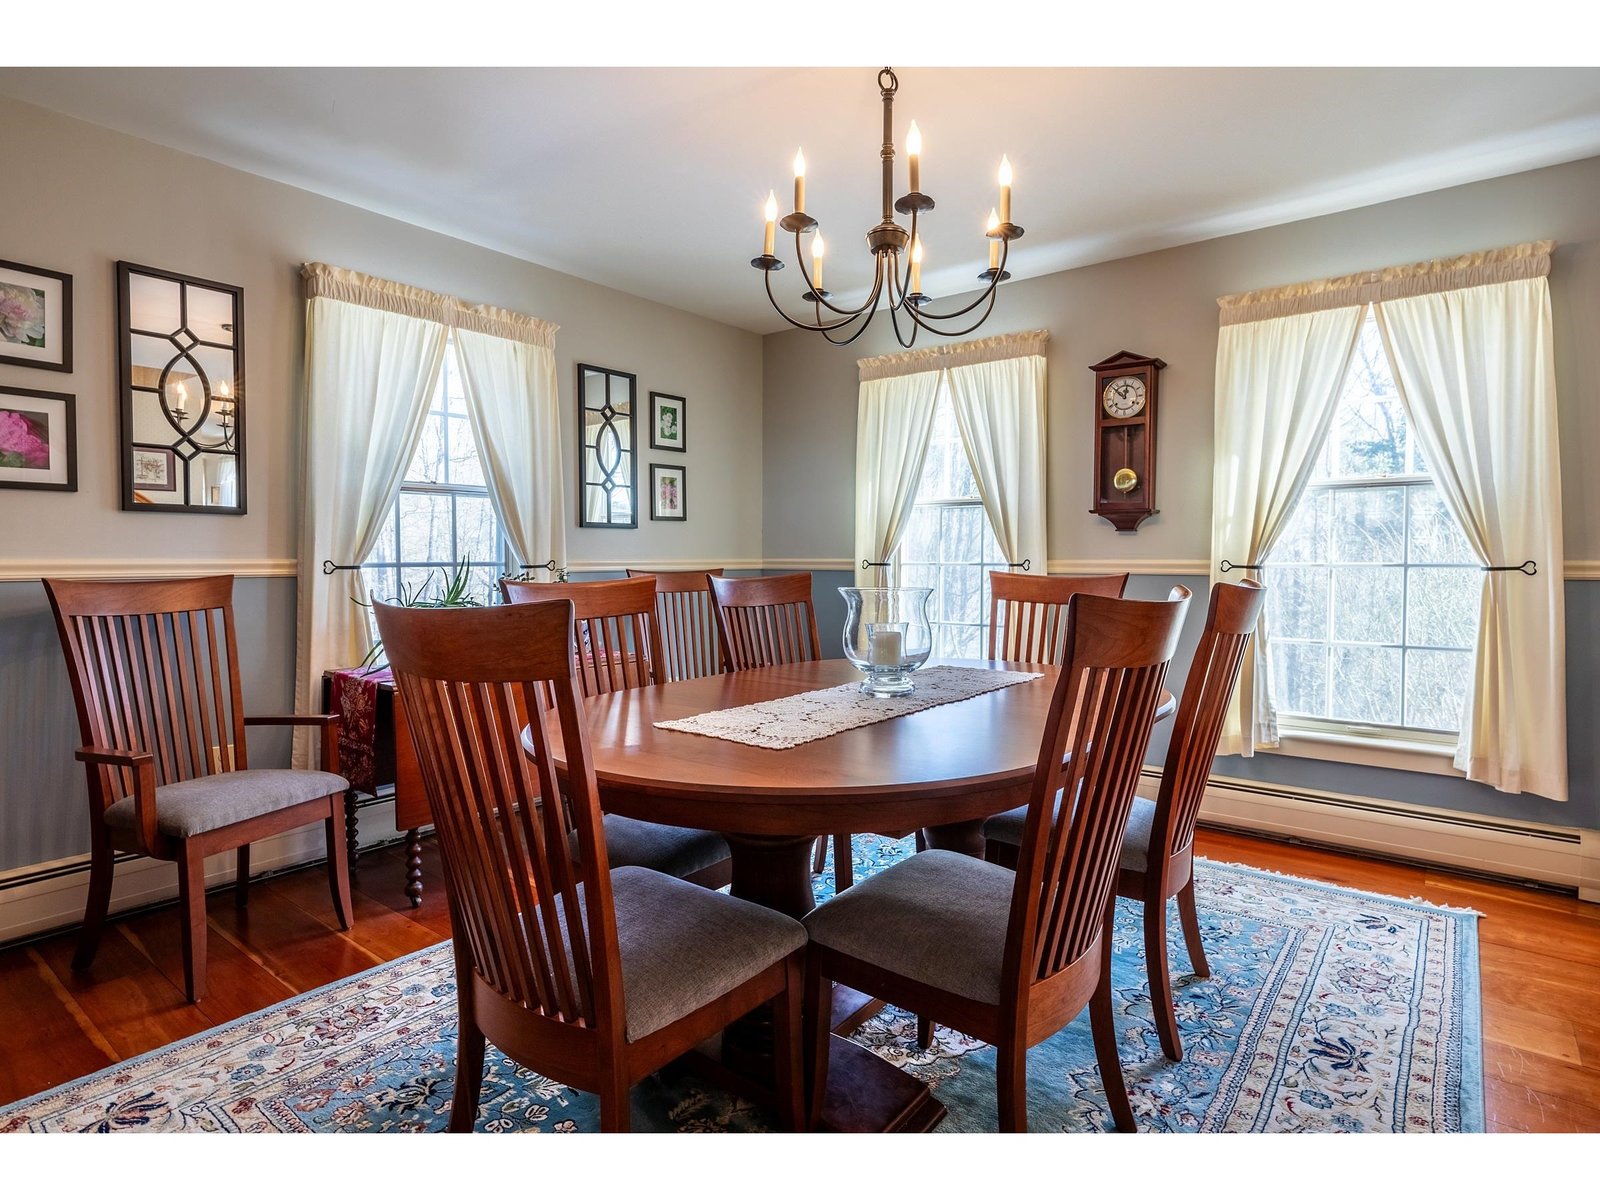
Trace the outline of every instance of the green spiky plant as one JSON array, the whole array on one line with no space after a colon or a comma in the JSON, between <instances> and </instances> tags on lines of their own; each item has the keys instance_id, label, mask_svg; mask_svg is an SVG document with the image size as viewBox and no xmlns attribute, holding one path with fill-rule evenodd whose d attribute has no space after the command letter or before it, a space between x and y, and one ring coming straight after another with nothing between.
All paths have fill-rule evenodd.
<instances>
[{"instance_id":1,"label":"green spiky plant","mask_svg":"<svg viewBox=\"0 0 1600 1200\"><path fill-rule=\"evenodd\" d=\"M470 593L470 574L473 564L471 558L463 558L447 572L442 568L438 569L444 584L436 596L430 593L431 576L420 584L410 588L402 581L400 596L391 598L389 602L402 607L417 608L482 607L484 602ZM382 641L377 639L359 666L359 670L371 672L378 669L378 662L382 655ZM371 602L352 594L351 601L365 608L372 608Z\"/></svg>"}]
</instances>

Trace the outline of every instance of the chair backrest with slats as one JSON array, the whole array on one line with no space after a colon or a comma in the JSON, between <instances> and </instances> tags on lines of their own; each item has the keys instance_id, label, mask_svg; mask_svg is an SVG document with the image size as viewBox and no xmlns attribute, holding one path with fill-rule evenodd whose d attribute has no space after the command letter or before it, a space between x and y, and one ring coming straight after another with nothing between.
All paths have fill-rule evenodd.
<instances>
[{"instance_id":1,"label":"chair backrest with slats","mask_svg":"<svg viewBox=\"0 0 1600 1200\"><path fill-rule=\"evenodd\" d=\"M511 603L563 599L572 601L574 608L574 666L582 694L587 697L659 683L660 635L656 612L654 579L633 579L559 583L539 583L501 579L501 589L506 600Z\"/></svg>"},{"instance_id":2,"label":"chair backrest with slats","mask_svg":"<svg viewBox=\"0 0 1600 1200\"><path fill-rule=\"evenodd\" d=\"M376 603L377 623L407 716L445 867L456 953L487 986L509 1001L555 1023L616 1028L622 1017L620 967L607 857L590 748L572 663L573 603L558 600L484 608L412 609ZM565 781L559 780L549 749L557 729L565 752ZM532 753L525 753L521 729L525 718ZM538 802L540 797L565 797L560 803Z\"/></svg>"},{"instance_id":3,"label":"chair backrest with slats","mask_svg":"<svg viewBox=\"0 0 1600 1200\"><path fill-rule=\"evenodd\" d=\"M1175 649L1190 593L1179 586L1168 601L1138 601L1079 594L1070 599L1066 632L1066 657L1047 718L1020 850L1007 950L1008 980L1021 989L1045 981L1082 959L1097 946L1115 883L1121 845L1167 669Z\"/></svg>"},{"instance_id":4,"label":"chair backrest with slats","mask_svg":"<svg viewBox=\"0 0 1600 1200\"><path fill-rule=\"evenodd\" d=\"M991 570L991 611L988 647L988 658L1061 665L1065 651L1067 607L1072 595L1083 594L1120 598L1124 593L1128 579L1128 573L1090 576L1041 576Z\"/></svg>"},{"instance_id":5,"label":"chair backrest with slats","mask_svg":"<svg viewBox=\"0 0 1600 1200\"><path fill-rule=\"evenodd\" d=\"M812 580L809 572L759 578L722 578L707 576L717 613L719 640L724 660L731 671L817 660L822 656L812 602Z\"/></svg>"},{"instance_id":6,"label":"chair backrest with slats","mask_svg":"<svg viewBox=\"0 0 1600 1200\"><path fill-rule=\"evenodd\" d=\"M142 581L44 580L69 668L82 739L85 744L152 754L158 786L247 766L242 703L232 604L232 575L182 580ZM118 767L91 767L93 799L102 807L133 792L132 774Z\"/></svg>"},{"instance_id":7,"label":"chair backrest with slats","mask_svg":"<svg viewBox=\"0 0 1600 1200\"><path fill-rule=\"evenodd\" d=\"M627 573L630 578L653 576L655 580L658 622L661 632L661 672L663 683L720 674L724 669L718 637L715 610L707 577L724 575L721 568L698 571L651 571L629 567Z\"/></svg>"},{"instance_id":8,"label":"chair backrest with slats","mask_svg":"<svg viewBox=\"0 0 1600 1200\"><path fill-rule=\"evenodd\" d=\"M1267 588L1249 579L1240 584L1218 583L1213 586L1205 625L1185 682L1162 775L1148 859L1150 871L1159 870L1163 860L1191 846L1199 810L1242 662L1266 598Z\"/></svg>"}]
</instances>

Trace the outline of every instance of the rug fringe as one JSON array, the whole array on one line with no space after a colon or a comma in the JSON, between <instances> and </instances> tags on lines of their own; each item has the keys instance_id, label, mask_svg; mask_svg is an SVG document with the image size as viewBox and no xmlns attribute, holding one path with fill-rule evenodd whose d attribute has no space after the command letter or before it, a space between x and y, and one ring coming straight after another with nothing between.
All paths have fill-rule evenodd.
<instances>
[{"instance_id":1,"label":"rug fringe","mask_svg":"<svg viewBox=\"0 0 1600 1200\"><path fill-rule=\"evenodd\" d=\"M1449 905L1428 900L1417 896L1407 897L1392 895L1301 876L1248 864L1196 857L1194 862L1236 868L1293 880L1297 882L1336 889L1344 892L1387 900L1399 900L1422 907L1454 914L1471 916L1482 919L1484 912L1470 907Z\"/></svg>"}]
</instances>

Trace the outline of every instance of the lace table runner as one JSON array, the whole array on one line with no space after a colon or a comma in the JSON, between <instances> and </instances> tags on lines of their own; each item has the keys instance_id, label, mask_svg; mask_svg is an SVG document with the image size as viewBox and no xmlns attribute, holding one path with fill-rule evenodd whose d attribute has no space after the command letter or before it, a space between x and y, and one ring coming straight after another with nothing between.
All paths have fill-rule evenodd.
<instances>
[{"instance_id":1,"label":"lace table runner","mask_svg":"<svg viewBox=\"0 0 1600 1200\"><path fill-rule=\"evenodd\" d=\"M846 731L966 699L1042 677L1039 673L936 665L914 673L915 690L908 695L881 697L862 692L857 682L654 724L656 728L685 732L768 749L788 749Z\"/></svg>"}]
</instances>

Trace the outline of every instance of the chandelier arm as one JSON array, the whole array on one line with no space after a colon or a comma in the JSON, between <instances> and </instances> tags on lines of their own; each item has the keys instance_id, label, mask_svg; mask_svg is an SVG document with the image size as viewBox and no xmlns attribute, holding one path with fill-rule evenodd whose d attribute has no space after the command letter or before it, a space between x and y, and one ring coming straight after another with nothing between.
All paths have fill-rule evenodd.
<instances>
[{"instance_id":1,"label":"chandelier arm","mask_svg":"<svg viewBox=\"0 0 1600 1200\"><path fill-rule=\"evenodd\" d=\"M824 306L833 312L845 316L848 320L860 315L865 309L859 308L852 310L835 305L822 297L805 263L800 241L801 232L795 231L796 259L807 289L818 300L818 313L819 329L822 320L820 309Z\"/></svg>"},{"instance_id":2,"label":"chandelier arm","mask_svg":"<svg viewBox=\"0 0 1600 1200\"><path fill-rule=\"evenodd\" d=\"M925 319L914 311L914 306L906 306L912 309L912 319L919 328L926 328L932 333L947 337L960 337L975 331L985 323L992 311L996 296L995 289L991 288L987 294L988 304L981 316L969 326L958 330L943 329L926 323ZM933 319L947 319L961 314L948 314L947 317Z\"/></svg>"},{"instance_id":3,"label":"chandelier arm","mask_svg":"<svg viewBox=\"0 0 1600 1200\"><path fill-rule=\"evenodd\" d=\"M824 332L843 327L859 317L866 309L858 310L856 314L830 324L820 324L814 325L791 317L780 305L773 293L771 283L772 272L763 272L766 277L765 284L770 303L776 312L787 322L796 328L811 332ZM874 300L877 294L875 290Z\"/></svg>"},{"instance_id":4,"label":"chandelier arm","mask_svg":"<svg viewBox=\"0 0 1600 1200\"><path fill-rule=\"evenodd\" d=\"M910 329L909 339L902 334L898 319L899 311L903 308L914 315L914 306L903 302L898 305L892 304L889 308L891 323L896 341L904 348L909 349L914 345L920 325L914 319Z\"/></svg>"},{"instance_id":5,"label":"chandelier arm","mask_svg":"<svg viewBox=\"0 0 1600 1200\"><path fill-rule=\"evenodd\" d=\"M873 308L866 309L866 314L859 328L849 336L841 340L831 336L827 329L821 331L826 340L836 346L846 346L858 339L870 325L875 313L876 300L882 291L881 278L874 288L872 300ZM838 328L837 324L829 328Z\"/></svg>"},{"instance_id":6,"label":"chandelier arm","mask_svg":"<svg viewBox=\"0 0 1600 1200\"><path fill-rule=\"evenodd\" d=\"M963 308L947 313L917 313L917 321L932 332L941 332L934 326L925 323L947 321L962 317L988 301L992 309L994 294L1000 283L1009 249L1009 241L1003 241L1001 260L995 275L990 279L988 287L972 302Z\"/></svg>"}]
</instances>

